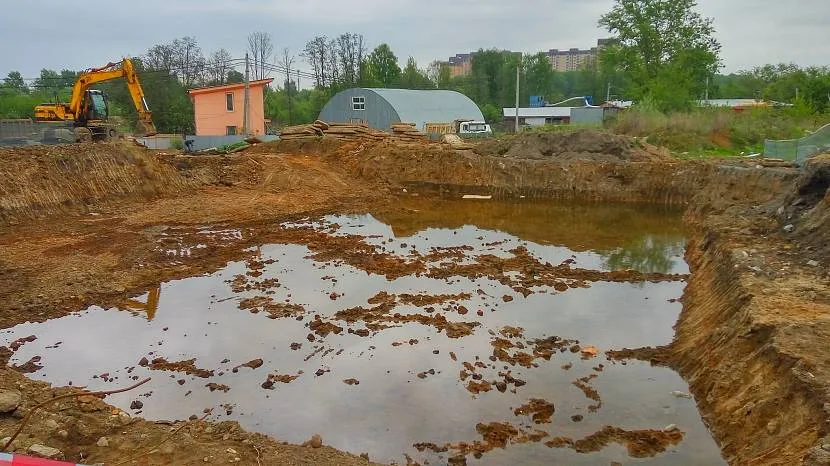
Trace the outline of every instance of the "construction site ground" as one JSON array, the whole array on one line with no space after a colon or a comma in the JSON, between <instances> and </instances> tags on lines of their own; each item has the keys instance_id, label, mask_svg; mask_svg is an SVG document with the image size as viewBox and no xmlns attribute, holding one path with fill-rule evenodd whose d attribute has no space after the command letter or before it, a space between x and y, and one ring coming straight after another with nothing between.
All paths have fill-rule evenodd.
<instances>
[{"instance_id":1,"label":"construction site ground","mask_svg":"<svg viewBox=\"0 0 830 466\"><path fill-rule=\"evenodd\" d=\"M393 216L408 209L402 200L415 196L456 198L466 194L511 198L670 205L686 208L685 221L690 232L685 256L691 270L673 343L661 348L636 348L606 356L610 359L642 359L677 370L687 382L702 416L728 463L753 465L830 464L830 352L826 344L830 335L830 162L820 156L804 169L767 167L757 161L717 162L678 161L667 152L632 139L601 133L583 131L556 135L531 135L507 141L483 141L464 151L436 143L395 141L294 140L262 144L229 156L194 156L140 148L126 142L0 149L0 329L58 318L93 306L115 307L167 281L213 273L232 261L244 260L246 248L275 243L310 244L318 250L377 273L394 275L401 265L378 256L369 264L360 261L361 247L346 244L328 248L316 237L295 237L275 225L325 214L366 213ZM234 422L212 423L201 419L161 422L132 417L98 399L68 397L29 414L33 407L58 395L80 392L78 387L54 387L27 377L32 368L9 363L16 348L0 348L0 391L18 391L23 395L17 407L0 416L0 437L10 436L25 417L28 423L10 450L24 452L34 443L55 447L72 461L111 464L370 464L367 458L337 451L316 438L298 446L243 430ZM205 235L184 259L166 254L172 231L181 236L206 229L240 231L238 236Z\"/></svg>"}]
</instances>

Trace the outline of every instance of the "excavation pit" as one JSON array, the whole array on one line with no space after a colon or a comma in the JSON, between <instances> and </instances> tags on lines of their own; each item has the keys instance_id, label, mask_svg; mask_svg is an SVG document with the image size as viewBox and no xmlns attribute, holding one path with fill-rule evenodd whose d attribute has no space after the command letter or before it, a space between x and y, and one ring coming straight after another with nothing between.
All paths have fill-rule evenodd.
<instances>
[{"instance_id":1,"label":"excavation pit","mask_svg":"<svg viewBox=\"0 0 830 466\"><path fill-rule=\"evenodd\" d=\"M319 433L326 445L357 454L367 452L374 461L443 463L464 456L468 464L598 464L649 460L656 464L724 464L720 452L699 415L686 383L673 370L644 362L608 360L605 351L670 344L689 270L683 259L685 240L680 211L654 207L596 204L402 199L397 209L362 215L329 215L273 224L279 241L246 249L244 257L213 273L167 282L113 308L92 307L79 313L40 323L20 324L0 334L0 347L34 334L38 339L20 344L9 363L22 365L38 355L40 368L28 376L58 385L85 386L92 390L117 388L148 376L154 379L138 391L107 397L108 403L151 420L183 420L214 407L213 420L237 420L244 428L298 444ZM173 257L188 255L202 244L204 234L169 230L158 250ZM201 231L241 237L242 230L205 226Z\"/></svg>"}]
</instances>

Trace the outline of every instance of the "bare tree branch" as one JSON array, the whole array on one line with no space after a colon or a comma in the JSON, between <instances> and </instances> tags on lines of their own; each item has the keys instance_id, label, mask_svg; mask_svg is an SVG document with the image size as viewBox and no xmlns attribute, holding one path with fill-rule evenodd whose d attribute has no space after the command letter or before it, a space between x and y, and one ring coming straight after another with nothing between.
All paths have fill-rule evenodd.
<instances>
[{"instance_id":1,"label":"bare tree branch","mask_svg":"<svg viewBox=\"0 0 830 466\"><path fill-rule=\"evenodd\" d=\"M273 55L274 46L270 34L261 31L252 33L248 37L248 50L253 60L253 68L254 79L264 79L268 77L270 73L268 69L268 65Z\"/></svg>"}]
</instances>

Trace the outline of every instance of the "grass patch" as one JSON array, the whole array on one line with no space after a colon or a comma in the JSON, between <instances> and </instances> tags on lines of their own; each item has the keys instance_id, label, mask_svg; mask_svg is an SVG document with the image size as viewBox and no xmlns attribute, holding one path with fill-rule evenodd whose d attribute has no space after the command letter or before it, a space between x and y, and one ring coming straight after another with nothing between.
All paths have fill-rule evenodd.
<instances>
[{"instance_id":1,"label":"grass patch","mask_svg":"<svg viewBox=\"0 0 830 466\"><path fill-rule=\"evenodd\" d=\"M729 109L699 109L686 113L676 113L668 115L649 108L641 108L622 113L605 126L614 133L644 138L648 143L666 147L675 152L694 157L722 157L761 152L765 139L793 139L802 137L808 134L808 130L817 128L827 121L827 117L820 115L798 115L786 109L757 109L739 113Z\"/></svg>"}]
</instances>

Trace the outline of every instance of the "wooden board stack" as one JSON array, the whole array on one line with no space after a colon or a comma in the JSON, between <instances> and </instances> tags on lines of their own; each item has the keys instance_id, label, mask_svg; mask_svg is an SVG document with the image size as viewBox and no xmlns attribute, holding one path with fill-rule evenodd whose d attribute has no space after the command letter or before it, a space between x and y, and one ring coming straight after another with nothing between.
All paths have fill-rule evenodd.
<instances>
[{"instance_id":1,"label":"wooden board stack","mask_svg":"<svg viewBox=\"0 0 830 466\"><path fill-rule=\"evenodd\" d=\"M281 140L301 140L321 138L329 138L348 141L379 141L386 140L409 141L421 141L425 140L426 135L416 129L414 124L406 123L393 124L391 133L377 130L362 124L346 124L328 123L318 120L312 124L293 126L284 128L279 136Z\"/></svg>"},{"instance_id":2,"label":"wooden board stack","mask_svg":"<svg viewBox=\"0 0 830 466\"><path fill-rule=\"evenodd\" d=\"M397 137L408 140L420 140L425 138L426 134L419 131L416 127L414 123L405 123L401 123L393 124L392 127L393 134Z\"/></svg>"}]
</instances>

